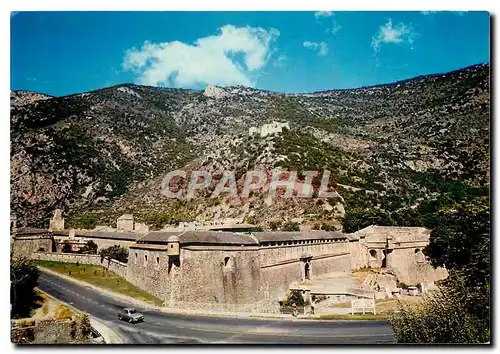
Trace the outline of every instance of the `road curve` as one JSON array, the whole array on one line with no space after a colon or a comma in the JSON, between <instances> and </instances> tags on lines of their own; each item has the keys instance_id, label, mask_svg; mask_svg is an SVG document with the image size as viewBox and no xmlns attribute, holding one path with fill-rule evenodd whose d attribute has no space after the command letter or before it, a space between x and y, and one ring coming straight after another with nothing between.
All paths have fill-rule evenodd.
<instances>
[{"instance_id":1,"label":"road curve","mask_svg":"<svg viewBox=\"0 0 500 354\"><path fill-rule=\"evenodd\" d=\"M80 310L88 313L114 330L123 338L125 343L138 344L294 344L387 344L395 342L393 333L387 321L329 321L265 319L207 316L171 314L135 306L145 317L145 322L133 324L118 320L117 315L122 308L130 305L123 301L109 297L93 289L42 271L39 280L39 288L55 298L65 302Z\"/></svg>"}]
</instances>

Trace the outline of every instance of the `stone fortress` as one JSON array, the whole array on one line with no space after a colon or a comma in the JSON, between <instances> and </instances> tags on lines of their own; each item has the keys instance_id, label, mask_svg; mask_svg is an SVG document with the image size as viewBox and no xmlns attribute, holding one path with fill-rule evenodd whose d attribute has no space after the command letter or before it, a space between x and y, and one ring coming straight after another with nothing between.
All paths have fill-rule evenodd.
<instances>
[{"instance_id":1,"label":"stone fortress","mask_svg":"<svg viewBox=\"0 0 500 354\"><path fill-rule=\"evenodd\" d=\"M117 219L117 228L98 227L93 230L66 230L60 211L56 211L48 229L15 228L12 224L12 253L37 259L94 264L101 264L100 256L70 253L62 253L62 244L66 242L75 250L91 240L97 244L99 249L115 245L127 247L129 251L128 264L115 261L103 263L133 284L162 300L166 307L193 309L216 309L220 311L259 312L279 312L279 304L292 289L300 289L309 295L316 291L306 284L331 273L351 274L352 270L366 268L377 268L385 271L400 282L430 286L436 281L448 277L445 268L432 268L422 251L429 242L430 230L417 227L389 227L371 226L351 234L345 234L339 231L255 232L255 226L244 224L239 220L201 225L194 223L182 223L176 228L152 231L146 225L134 222L133 216L126 214Z\"/></svg>"},{"instance_id":2,"label":"stone fortress","mask_svg":"<svg viewBox=\"0 0 500 354\"><path fill-rule=\"evenodd\" d=\"M287 122L279 122L273 121L273 122L266 124L261 125L263 126L257 127L250 127L248 133L249 136L259 135L260 137L264 137L282 132L284 128L286 129L290 129L289 123Z\"/></svg>"}]
</instances>

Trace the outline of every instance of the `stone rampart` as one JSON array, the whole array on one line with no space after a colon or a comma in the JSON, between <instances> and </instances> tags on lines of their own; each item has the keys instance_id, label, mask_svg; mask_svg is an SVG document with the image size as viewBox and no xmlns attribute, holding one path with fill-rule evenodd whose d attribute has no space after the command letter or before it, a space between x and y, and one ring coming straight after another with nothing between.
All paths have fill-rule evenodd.
<instances>
[{"instance_id":1,"label":"stone rampart","mask_svg":"<svg viewBox=\"0 0 500 354\"><path fill-rule=\"evenodd\" d=\"M30 254L32 259L60 262L69 263L74 263L94 265L102 266L107 268L125 279L127 276L127 264L118 261L113 259L109 260L106 259L101 262L101 256L99 255L84 254L64 253L35 252Z\"/></svg>"}]
</instances>

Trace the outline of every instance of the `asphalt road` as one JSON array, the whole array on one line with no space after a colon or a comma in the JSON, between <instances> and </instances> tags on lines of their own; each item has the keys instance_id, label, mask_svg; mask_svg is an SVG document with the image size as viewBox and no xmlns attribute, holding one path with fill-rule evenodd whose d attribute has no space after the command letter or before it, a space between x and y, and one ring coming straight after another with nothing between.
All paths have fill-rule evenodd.
<instances>
[{"instance_id":1,"label":"asphalt road","mask_svg":"<svg viewBox=\"0 0 500 354\"><path fill-rule=\"evenodd\" d=\"M145 321L137 324L131 324L118 320L117 316L119 311L131 305L120 300L114 299L92 289L50 274L41 272L38 288L52 296L90 314L117 332L127 343L136 344L295 344L387 344L395 342L392 330L386 321L333 321L293 319L287 320L205 316L172 314L132 306L145 315Z\"/></svg>"}]
</instances>

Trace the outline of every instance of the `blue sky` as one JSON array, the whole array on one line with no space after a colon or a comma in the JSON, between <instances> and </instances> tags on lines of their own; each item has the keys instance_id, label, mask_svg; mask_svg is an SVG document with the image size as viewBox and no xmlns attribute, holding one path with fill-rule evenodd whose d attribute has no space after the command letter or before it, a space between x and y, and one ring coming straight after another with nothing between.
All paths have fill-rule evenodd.
<instances>
[{"instance_id":1,"label":"blue sky","mask_svg":"<svg viewBox=\"0 0 500 354\"><path fill-rule=\"evenodd\" d=\"M56 96L86 91L127 82L169 87L202 88L208 83L223 86L241 84L279 92L308 92L338 88L351 88L396 81L424 74L445 72L478 63L489 62L489 14L485 12L197 12L22 12L11 14L11 89L39 91Z\"/></svg>"}]
</instances>

